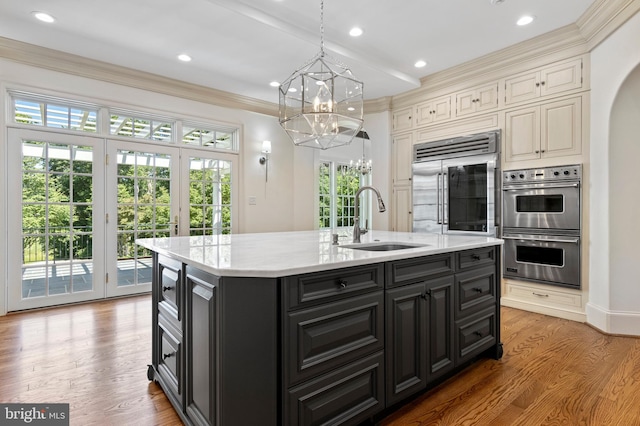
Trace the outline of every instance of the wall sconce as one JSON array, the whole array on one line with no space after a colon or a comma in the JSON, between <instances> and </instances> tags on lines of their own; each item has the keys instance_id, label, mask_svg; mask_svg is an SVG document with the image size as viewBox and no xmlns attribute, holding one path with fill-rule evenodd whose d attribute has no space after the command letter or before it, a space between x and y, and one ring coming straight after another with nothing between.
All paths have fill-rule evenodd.
<instances>
[{"instance_id":1,"label":"wall sconce","mask_svg":"<svg viewBox=\"0 0 640 426\"><path fill-rule=\"evenodd\" d=\"M262 151L260 151L264 154L261 158L260 156L259 162L261 165L265 165L265 182L268 182L268 171L269 155L271 152L271 142L267 140L264 140L262 146Z\"/></svg>"}]
</instances>

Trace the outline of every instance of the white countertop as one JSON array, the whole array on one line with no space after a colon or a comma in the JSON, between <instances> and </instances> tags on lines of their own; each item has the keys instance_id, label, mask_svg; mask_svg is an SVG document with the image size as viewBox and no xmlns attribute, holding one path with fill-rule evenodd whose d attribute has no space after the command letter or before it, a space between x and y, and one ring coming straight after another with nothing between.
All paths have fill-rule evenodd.
<instances>
[{"instance_id":1,"label":"white countertop","mask_svg":"<svg viewBox=\"0 0 640 426\"><path fill-rule=\"evenodd\" d=\"M352 244L351 229L342 228L336 231L340 236L338 245L332 245L332 230L221 235L201 237L184 237L139 239L135 242L146 248L192 265L219 276L254 277L271 278L362 265L502 244L502 239L486 237L393 232L372 230L361 237L362 244L381 242L406 243L424 246L414 248L389 251L369 251L350 249L343 246Z\"/></svg>"}]
</instances>

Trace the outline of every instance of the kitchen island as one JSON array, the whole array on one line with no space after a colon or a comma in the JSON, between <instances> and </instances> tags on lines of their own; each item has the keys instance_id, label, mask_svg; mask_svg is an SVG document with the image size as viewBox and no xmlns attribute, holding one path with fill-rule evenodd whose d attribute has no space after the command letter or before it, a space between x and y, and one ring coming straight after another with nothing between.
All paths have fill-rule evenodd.
<instances>
[{"instance_id":1,"label":"kitchen island","mask_svg":"<svg viewBox=\"0 0 640 426\"><path fill-rule=\"evenodd\" d=\"M139 244L153 252L153 347L148 376L159 383L185 424L231 425L244 424L276 425L357 424L369 420L449 377L480 357L500 358L502 354L499 331L500 239L482 237L369 231L359 244L352 244L350 230L339 229L336 245L331 231L315 231L187 237L137 240Z\"/></svg>"}]
</instances>

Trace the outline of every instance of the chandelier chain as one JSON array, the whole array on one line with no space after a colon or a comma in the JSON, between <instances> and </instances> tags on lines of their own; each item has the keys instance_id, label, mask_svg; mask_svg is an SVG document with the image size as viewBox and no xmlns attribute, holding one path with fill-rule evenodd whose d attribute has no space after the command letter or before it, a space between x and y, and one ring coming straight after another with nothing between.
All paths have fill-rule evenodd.
<instances>
[{"instance_id":1,"label":"chandelier chain","mask_svg":"<svg viewBox=\"0 0 640 426\"><path fill-rule=\"evenodd\" d=\"M324 12L324 4L323 0L321 0L320 5L320 37L321 41L320 48L321 56L324 56L324 26L323 22Z\"/></svg>"}]
</instances>

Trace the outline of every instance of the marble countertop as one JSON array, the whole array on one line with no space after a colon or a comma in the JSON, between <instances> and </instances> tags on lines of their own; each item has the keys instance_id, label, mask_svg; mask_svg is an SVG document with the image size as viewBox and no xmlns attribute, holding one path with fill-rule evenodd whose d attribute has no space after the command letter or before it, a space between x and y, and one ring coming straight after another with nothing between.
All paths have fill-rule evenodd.
<instances>
[{"instance_id":1,"label":"marble countertop","mask_svg":"<svg viewBox=\"0 0 640 426\"><path fill-rule=\"evenodd\" d=\"M345 247L352 244L351 229L342 228L332 232L339 234L339 245L333 245L331 230L222 235L199 237L185 237L137 239L136 243L148 249L173 258L219 276L254 277L272 278L382 262L503 244L501 239L487 237L394 232L373 230L361 236L361 245L384 242L414 244L420 247L389 251L373 251L357 250Z\"/></svg>"}]
</instances>

